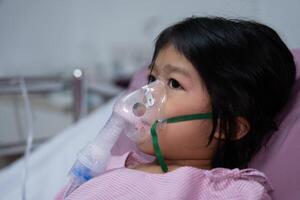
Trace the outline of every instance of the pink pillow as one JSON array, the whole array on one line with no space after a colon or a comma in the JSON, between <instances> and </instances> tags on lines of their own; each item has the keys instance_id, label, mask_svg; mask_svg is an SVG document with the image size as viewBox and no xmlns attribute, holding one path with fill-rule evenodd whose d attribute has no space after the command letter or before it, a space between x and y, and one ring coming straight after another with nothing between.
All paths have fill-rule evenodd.
<instances>
[{"instance_id":1,"label":"pink pillow","mask_svg":"<svg viewBox=\"0 0 300 200\"><path fill-rule=\"evenodd\" d=\"M297 72L296 81L289 101L285 107L276 118L280 128L274 134L268 142L265 149L264 146L255 158L251 161L250 166L264 172L267 176L274 190L273 195L273 199L284 199L295 200L300 198L300 162L299 158L300 152L300 48L292 50L297 67Z\"/></svg>"},{"instance_id":2,"label":"pink pillow","mask_svg":"<svg viewBox=\"0 0 300 200\"><path fill-rule=\"evenodd\" d=\"M142 68L135 73L129 85L128 89L129 93L131 91L133 91L147 84L147 74L148 68L146 67L144 67Z\"/></svg>"}]
</instances>

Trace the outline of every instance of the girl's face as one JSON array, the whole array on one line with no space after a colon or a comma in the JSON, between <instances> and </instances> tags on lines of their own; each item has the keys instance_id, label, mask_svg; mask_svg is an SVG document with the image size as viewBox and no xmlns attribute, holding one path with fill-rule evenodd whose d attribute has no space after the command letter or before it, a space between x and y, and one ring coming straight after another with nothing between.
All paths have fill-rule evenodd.
<instances>
[{"instance_id":1,"label":"girl's face","mask_svg":"<svg viewBox=\"0 0 300 200\"><path fill-rule=\"evenodd\" d=\"M166 103L163 111L162 118L167 118L182 115L211 112L211 107L210 98L198 72L190 62L171 45L168 45L159 52L154 64L153 70L151 74L149 74L149 79L151 82L158 79L164 82L167 88L166 90L167 94ZM207 147L208 139L212 129L212 120L208 119L209 120L198 120L167 124L165 127L158 130L158 140L162 153L166 159L172 160L193 159L211 159L216 145L214 140ZM145 153L152 155L155 155L151 140L139 144L139 148Z\"/></svg>"}]
</instances>

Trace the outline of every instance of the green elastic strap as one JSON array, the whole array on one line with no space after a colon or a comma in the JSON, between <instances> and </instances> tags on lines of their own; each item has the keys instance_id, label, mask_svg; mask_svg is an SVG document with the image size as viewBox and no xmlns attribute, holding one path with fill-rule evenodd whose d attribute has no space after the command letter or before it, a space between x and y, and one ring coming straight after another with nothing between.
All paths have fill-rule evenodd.
<instances>
[{"instance_id":1,"label":"green elastic strap","mask_svg":"<svg viewBox=\"0 0 300 200\"><path fill-rule=\"evenodd\" d=\"M155 153L160 165L163 172L168 172L168 167L164 160L163 156L160 149L158 142L157 134L156 131L157 125L159 121L155 121L151 127L150 132L151 130L152 141ZM186 121L197 120L204 119L208 119L212 118L212 113L204 113L202 114L197 114L185 115L169 118L162 121L162 123L166 122L167 123L174 123Z\"/></svg>"}]
</instances>

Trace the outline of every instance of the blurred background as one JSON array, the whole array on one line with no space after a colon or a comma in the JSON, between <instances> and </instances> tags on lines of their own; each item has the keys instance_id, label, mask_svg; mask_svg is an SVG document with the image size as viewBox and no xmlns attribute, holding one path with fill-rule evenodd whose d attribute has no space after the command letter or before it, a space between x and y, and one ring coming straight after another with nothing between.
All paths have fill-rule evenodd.
<instances>
[{"instance_id":1,"label":"blurred background","mask_svg":"<svg viewBox=\"0 0 300 200\"><path fill-rule=\"evenodd\" d=\"M167 26L182 19L193 15L204 16L210 15L227 17L252 19L266 24L275 29L290 48L300 48L300 0L294 0L187 0L183 1L177 0L155 0L149 1L133 0L0 0L0 168L5 166L23 154L25 148L27 133L26 115L24 111L24 103L21 93L19 81L20 77L24 77L30 99L33 117L34 139L34 147L38 146L64 129L82 118L125 89L134 72L149 64L152 54L154 41L159 32Z\"/></svg>"}]
</instances>

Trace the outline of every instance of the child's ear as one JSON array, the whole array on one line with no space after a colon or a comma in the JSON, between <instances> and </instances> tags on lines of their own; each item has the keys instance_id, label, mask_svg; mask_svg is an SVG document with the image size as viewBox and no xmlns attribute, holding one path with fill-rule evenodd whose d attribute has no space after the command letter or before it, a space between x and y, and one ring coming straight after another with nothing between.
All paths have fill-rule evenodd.
<instances>
[{"instance_id":1,"label":"child's ear","mask_svg":"<svg viewBox=\"0 0 300 200\"><path fill-rule=\"evenodd\" d=\"M237 130L236 137L231 139L236 140L238 140L242 138L248 133L250 129L250 125L248 121L245 118L241 117L237 117ZM219 139L223 140L225 139L225 135L220 133L219 129L218 127L216 133L215 131L214 137L215 139Z\"/></svg>"},{"instance_id":2,"label":"child's ear","mask_svg":"<svg viewBox=\"0 0 300 200\"><path fill-rule=\"evenodd\" d=\"M248 121L244 118L242 117L238 117L237 120L237 131L236 138L233 139L238 140L244 137L250 130L250 125Z\"/></svg>"}]
</instances>

